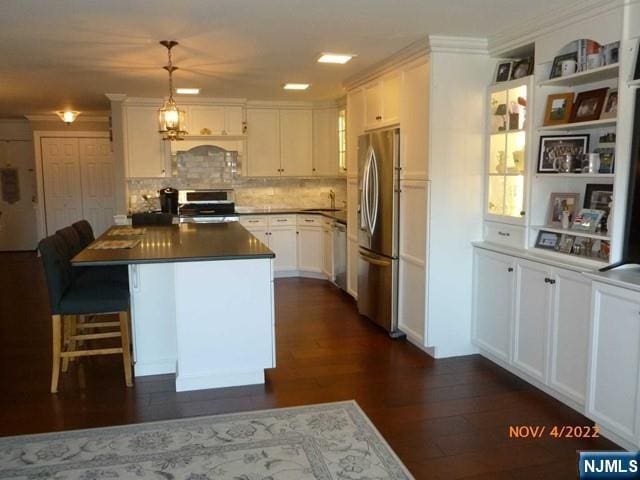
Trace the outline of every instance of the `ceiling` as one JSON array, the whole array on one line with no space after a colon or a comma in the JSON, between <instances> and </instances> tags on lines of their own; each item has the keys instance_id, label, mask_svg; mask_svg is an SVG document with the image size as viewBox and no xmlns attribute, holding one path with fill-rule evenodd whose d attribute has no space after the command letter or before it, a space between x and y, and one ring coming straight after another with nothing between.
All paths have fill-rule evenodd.
<instances>
[{"instance_id":1,"label":"ceiling","mask_svg":"<svg viewBox=\"0 0 640 480\"><path fill-rule=\"evenodd\" d=\"M174 63L181 68L175 74L175 86L200 87L206 97L239 97L251 99L324 100L338 97L343 93L341 84L347 78L428 34L442 35L487 36L525 18L537 16L566 4L566 0L185 0L58 0L4 0L0 20L0 39L4 48L0 66L0 117L12 117L70 108L87 112L109 109L104 93L125 93L131 96L159 97L167 94L167 75L161 68L166 62L166 51L157 42L162 39L175 39L181 43L174 51ZM359 55L347 65L322 65L315 62L319 54L326 51ZM286 92L281 89L283 82L304 82L313 84L307 92Z\"/></svg>"}]
</instances>

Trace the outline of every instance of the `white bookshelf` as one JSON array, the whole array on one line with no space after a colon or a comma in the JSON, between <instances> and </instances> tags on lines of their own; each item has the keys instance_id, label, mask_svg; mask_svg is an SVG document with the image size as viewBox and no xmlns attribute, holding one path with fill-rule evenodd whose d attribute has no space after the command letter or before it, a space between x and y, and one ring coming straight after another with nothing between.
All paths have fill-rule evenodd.
<instances>
[{"instance_id":1,"label":"white bookshelf","mask_svg":"<svg viewBox=\"0 0 640 480\"><path fill-rule=\"evenodd\" d=\"M603 81L617 78L619 74L619 63L608 65L576 73L571 75L549 79L538 82L538 86L575 86Z\"/></svg>"},{"instance_id":2,"label":"white bookshelf","mask_svg":"<svg viewBox=\"0 0 640 480\"><path fill-rule=\"evenodd\" d=\"M602 119L590 121L555 125L545 126L538 127L538 131L542 133L544 132L571 131L583 130L601 128L615 127L618 121L615 118L611 119Z\"/></svg>"}]
</instances>

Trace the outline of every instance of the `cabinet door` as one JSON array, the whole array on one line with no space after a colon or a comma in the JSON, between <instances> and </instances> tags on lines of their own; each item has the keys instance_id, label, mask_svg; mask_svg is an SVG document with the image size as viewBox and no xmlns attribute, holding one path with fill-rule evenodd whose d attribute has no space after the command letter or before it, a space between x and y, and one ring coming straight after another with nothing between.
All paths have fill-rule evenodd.
<instances>
[{"instance_id":1,"label":"cabinet door","mask_svg":"<svg viewBox=\"0 0 640 480\"><path fill-rule=\"evenodd\" d=\"M163 177L170 175L168 141L164 141L158 130L158 116L156 107L142 106L129 106L124 108L125 132L125 145L127 172L127 178L133 178L144 177L148 178Z\"/></svg>"},{"instance_id":2,"label":"cabinet door","mask_svg":"<svg viewBox=\"0 0 640 480\"><path fill-rule=\"evenodd\" d=\"M429 146L428 142L429 134L429 64L425 63L404 72L401 94L401 108L400 115L401 119L400 142L401 153L400 158L402 163L401 178L412 179L427 179L428 173Z\"/></svg>"},{"instance_id":3,"label":"cabinet door","mask_svg":"<svg viewBox=\"0 0 640 480\"><path fill-rule=\"evenodd\" d=\"M190 106L188 110L187 129L190 135L222 135L225 128L225 107L221 106Z\"/></svg>"},{"instance_id":4,"label":"cabinet door","mask_svg":"<svg viewBox=\"0 0 640 480\"><path fill-rule=\"evenodd\" d=\"M382 87L380 82L376 82L364 88L365 102L365 108L366 128L374 128L382 124L383 120L381 104L382 104L381 91Z\"/></svg>"},{"instance_id":5,"label":"cabinet door","mask_svg":"<svg viewBox=\"0 0 640 480\"><path fill-rule=\"evenodd\" d=\"M513 313L514 283L514 263L511 257L497 254L476 248L474 251L473 296L474 311L473 316L473 339L474 343L503 361L508 362L510 358L511 328L511 321Z\"/></svg>"},{"instance_id":6,"label":"cabinet door","mask_svg":"<svg viewBox=\"0 0 640 480\"><path fill-rule=\"evenodd\" d=\"M591 309L591 282L584 275L566 270L555 269L553 277L555 281L552 308L550 339L550 352L549 385L553 388L578 403L584 406L587 377L588 351L588 340Z\"/></svg>"},{"instance_id":7,"label":"cabinet door","mask_svg":"<svg viewBox=\"0 0 640 480\"><path fill-rule=\"evenodd\" d=\"M235 136L244 134L244 123L243 125L244 120L243 107L241 106L226 106L224 109L225 115L225 119L224 130L223 134L228 135L233 135Z\"/></svg>"},{"instance_id":8,"label":"cabinet door","mask_svg":"<svg viewBox=\"0 0 640 480\"><path fill-rule=\"evenodd\" d=\"M280 176L280 138L279 115L278 110L270 109L248 109L247 112L247 166L248 176Z\"/></svg>"},{"instance_id":9,"label":"cabinet door","mask_svg":"<svg viewBox=\"0 0 640 480\"><path fill-rule=\"evenodd\" d=\"M247 227L246 225L247 230L266 246L270 247L269 243L269 239L268 230L266 227Z\"/></svg>"},{"instance_id":10,"label":"cabinet door","mask_svg":"<svg viewBox=\"0 0 640 480\"><path fill-rule=\"evenodd\" d=\"M338 110L332 107L332 109L313 110L313 173L317 176L336 176L340 174L338 152Z\"/></svg>"},{"instance_id":11,"label":"cabinet door","mask_svg":"<svg viewBox=\"0 0 640 480\"><path fill-rule=\"evenodd\" d=\"M640 293L594 282L592 293L592 322L587 407L588 416L625 439L636 444L640 441L639 422L639 400L638 396L640 367Z\"/></svg>"},{"instance_id":12,"label":"cabinet door","mask_svg":"<svg viewBox=\"0 0 640 480\"><path fill-rule=\"evenodd\" d=\"M549 280L551 275L549 267L539 263L518 260L517 265L514 329L513 364L521 370L542 382L546 381L546 373L547 341L551 293Z\"/></svg>"},{"instance_id":13,"label":"cabinet door","mask_svg":"<svg viewBox=\"0 0 640 480\"><path fill-rule=\"evenodd\" d=\"M323 269L323 232L321 227L308 227L298 226L297 262L298 266L298 270L306 272L318 273L322 273Z\"/></svg>"},{"instance_id":14,"label":"cabinet door","mask_svg":"<svg viewBox=\"0 0 640 480\"><path fill-rule=\"evenodd\" d=\"M312 162L313 148L312 141L313 131L311 110L280 110L281 174L287 176L308 176L312 175Z\"/></svg>"},{"instance_id":15,"label":"cabinet door","mask_svg":"<svg viewBox=\"0 0 640 480\"><path fill-rule=\"evenodd\" d=\"M361 88L352 92L347 95L347 120L346 124L347 134L346 154L347 158L347 171L349 175L356 175L358 166L358 137L364 133L365 123L365 105L364 92Z\"/></svg>"},{"instance_id":16,"label":"cabinet door","mask_svg":"<svg viewBox=\"0 0 640 480\"><path fill-rule=\"evenodd\" d=\"M333 254L333 232L332 228L323 227L323 272L327 277L330 281L334 281Z\"/></svg>"},{"instance_id":17,"label":"cabinet door","mask_svg":"<svg viewBox=\"0 0 640 480\"><path fill-rule=\"evenodd\" d=\"M297 268L297 238L295 225L288 227L271 227L269 234L269 246L276 256L274 263L274 271L295 271Z\"/></svg>"},{"instance_id":18,"label":"cabinet door","mask_svg":"<svg viewBox=\"0 0 640 480\"><path fill-rule=\"evenodd\" d=\"M382 113L382 122L386 124L390 124L399 122L400 116L400 106L401 74L399 73L386 78L382 80L381 91Z\"/></svg>"}]
</instances>

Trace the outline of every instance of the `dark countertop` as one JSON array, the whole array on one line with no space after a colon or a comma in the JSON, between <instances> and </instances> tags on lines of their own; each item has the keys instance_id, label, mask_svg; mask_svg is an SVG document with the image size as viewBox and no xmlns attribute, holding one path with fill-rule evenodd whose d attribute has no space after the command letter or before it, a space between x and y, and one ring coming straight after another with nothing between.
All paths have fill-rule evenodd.
<instances>
[{"instance_id":1,"label":"dark countertop","mask_svg":"<svg viewBox=\"0 0 640 480\"><path fill-rule=\"evenodd\" d=\"M347 224L347 214L346 210L327 211L310 209L288 208L275 208L267 207L263 208L257 207L236 207L236 214L241 216L244 215L261 215L284 214L299 214L320 215L334 220L345 225Z\"/></svg>"},{"instance_id":2,"label":"dark countertop","mask_svg":"<svg viewBox=\"0 0 640 480\"><path fill-rule=\"evenodd\" d=\"M84 249L71 260L73 264L79 266L179 262L246 259L274 258L275 254L257 239L238 222L215 224L194 224L190 223L168 226L145 226L145 235L123 236L109 236L103 235L97 240L120 240L141 238L142 242L130 249L98 250Z\"/></svg>"}]
</instances>

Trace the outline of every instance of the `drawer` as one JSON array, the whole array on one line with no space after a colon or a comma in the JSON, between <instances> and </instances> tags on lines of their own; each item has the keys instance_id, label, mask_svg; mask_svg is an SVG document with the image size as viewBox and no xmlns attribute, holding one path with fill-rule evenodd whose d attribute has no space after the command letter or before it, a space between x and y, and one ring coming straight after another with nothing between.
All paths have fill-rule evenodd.
<instances>
[{"instance_id":1,"label":"drawer","mask_svg":"<svg viewBox=\"0 0 640 480\"><path fill-rule=\"evenodd\" d=\"M488 242L509 246L516 248L525 248L525 228L521 226L512 225L490 222L484 222L484 240Z\"/></svg>"},{"instance_id":2,"label":"drawer","mask_svg":"<svg viewBox=\"0 0 640 480\"><path fill-rule=\"evenodd\" d=\"M267 220L266 216L246 216L242 215L238 218L241 224L246 227L267 227Z\"/></svg>"},{"instance_id":3,"label":"drawer","mask_svg":"<svg viewBox=\"0 0 640 480\"><path fill-rule=\"evenodd\" d=\"M316 215L297 215L297 226L314 226L323 227L323 217Z\"/></svg>"},{"instance_id":4,"label":"drawer","mask_svg":"<svg viewBox=\"0 0 640 480\"><path fill-rule=\"evenodd\" d=\"M296 226L296 215L269 215L269 223L270 227L285 226Z\"/></svg>"}]
</instances>

